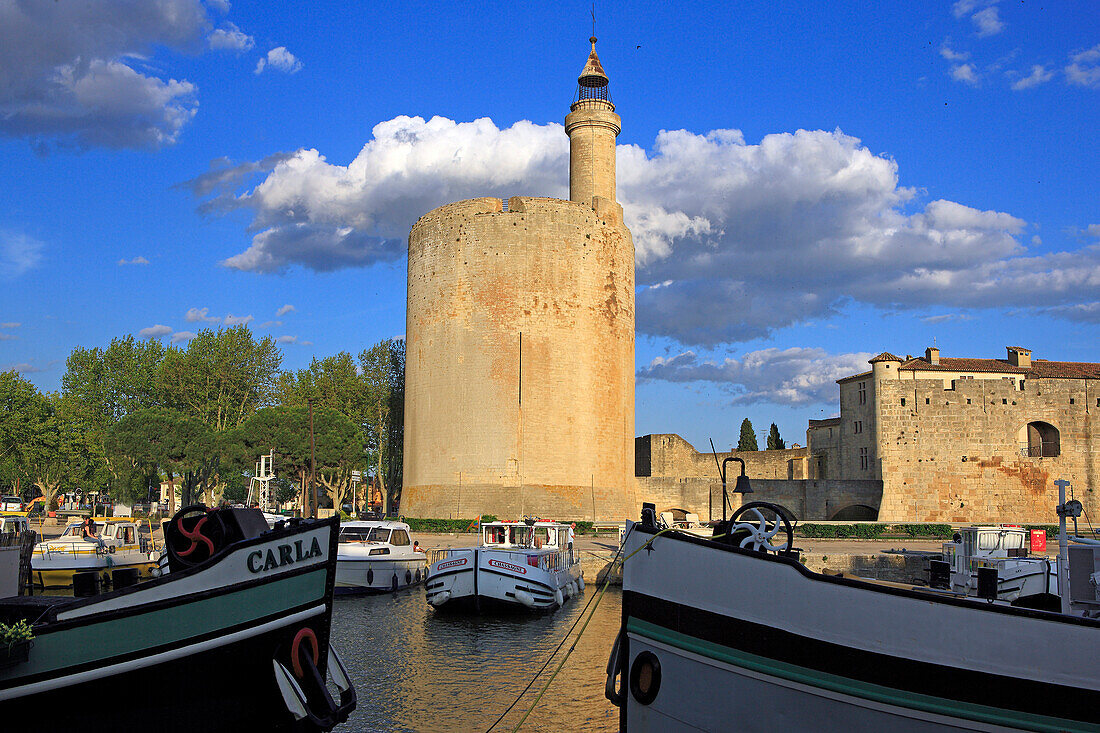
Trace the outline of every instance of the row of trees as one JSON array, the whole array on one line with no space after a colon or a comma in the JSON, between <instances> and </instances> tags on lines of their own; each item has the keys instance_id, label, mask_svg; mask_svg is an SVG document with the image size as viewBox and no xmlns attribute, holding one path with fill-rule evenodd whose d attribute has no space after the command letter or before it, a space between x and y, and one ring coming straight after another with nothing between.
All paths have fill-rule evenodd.
<instances>
[{"instance_id":1,"label":"row of trees","mask_svg":"<svg viewBox=\"0 0 1100 733\"><path fill-rule=\"evenodd\" d=\"M737 449L739 451L755 451L759 450L755 433L751 421L746 417L741 424L740 433ZM766 450L777 450L786 448L785 442L781 437L776 423L771 423L766 445Z\"/></svg>"},{"instance_id":2,"label":"row of trees","mask_svg":"<svg viewBox=\"0 0 1100 733\"><path fill-rule=\"evenodd\" d=\"M346 352L312 361L307 370L282 371L281 354L270 336L257 340L246 326L201 331L185 348L167 347L155 339L116 338L105 348L77 348L70 354L60 393L43 394L14 371L0 374L0 485L35 486L51 506L58 492L77 488L105 490L126 503L145 499L151 486L164 480L179 488L183 504L243 498L256 456L274 449L277 469L283 478L292 478L304 503L310 467L309 404L313 404L317 480L336 507L342 505L351 490L351 470L359 469L385 492L390 504L399 501L403 442L404 342L390 339L363 350L356 358Z\"/></svg>"}]
</instances>

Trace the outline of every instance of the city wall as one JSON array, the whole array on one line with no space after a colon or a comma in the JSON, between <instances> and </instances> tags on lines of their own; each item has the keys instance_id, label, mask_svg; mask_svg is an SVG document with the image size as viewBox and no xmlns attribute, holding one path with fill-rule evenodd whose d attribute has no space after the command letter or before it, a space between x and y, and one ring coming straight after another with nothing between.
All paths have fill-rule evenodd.
<instances>
[{"instance_id":1,"label":"city wall","mask_svg":"<svg viewBox=\"0 0 1100 733\"><path fill-rule=\"evenodd\" d=\"M1053 523L1058 495L1054 480L1067 479L1090 516L1099 517L1097 464L1100 457L1100 439L1092 416L1100 409L1100 382L1089 379L1001 379L945 380L939 378L875 380L880 419L877 457L883 481L883 497L880 518L884 521L998 522ZM1048 423L1058 430L1060 447L1058 456L1028 456L1027 425L1035 420Z\"/></svg>"}]
</instances>

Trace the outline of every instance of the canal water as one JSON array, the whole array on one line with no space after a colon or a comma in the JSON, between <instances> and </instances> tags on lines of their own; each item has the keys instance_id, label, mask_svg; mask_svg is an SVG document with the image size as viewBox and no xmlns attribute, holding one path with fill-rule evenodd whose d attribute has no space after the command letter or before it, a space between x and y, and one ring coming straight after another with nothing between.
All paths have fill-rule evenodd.
<instances>
[{"instance_id":1,"label":"canal water","mask_svg":"<svg viewBox=\"0 0 1100 733\"><path fill-rule=\"evenodd\" d=\"M486 731L522 692L579 617L588 600L599 592L591 585L552 615L475 616L435 612L426 602L423 586L392 594L336 597L331 635L357 689L358 705L348 722L336 728L342 733L385 731ZM617 710L604 697L605 667L621 618L621 592L609 588L571 655L521 731L617 731ZM545 672L494 731L510 731L528 709L574 639L583 619Z\"/></svg>"}]
</instances>

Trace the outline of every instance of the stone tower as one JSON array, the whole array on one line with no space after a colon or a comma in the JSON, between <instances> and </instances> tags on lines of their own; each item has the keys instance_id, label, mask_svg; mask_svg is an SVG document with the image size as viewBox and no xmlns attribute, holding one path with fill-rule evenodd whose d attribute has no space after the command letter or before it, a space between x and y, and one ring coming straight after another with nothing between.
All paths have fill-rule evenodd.
<instances>
[{"instance_id":1,"label":"stone tower","mask_svg":"<svg viewBox=\"0 0 1100 733\"><path fill-rule=\"evenodd\" d=\"M608 96L608 82L593 45L565 126L570 138L570 201L522 196L508 199L478 198L445 205L424 215L413 227L409 239L403 515L417 517L472 517L483 513L511 519L529 515L566 519L616 519L634 515L634 246L615 198L615 141L621 123Z\"/></svg>"}]
</instances>

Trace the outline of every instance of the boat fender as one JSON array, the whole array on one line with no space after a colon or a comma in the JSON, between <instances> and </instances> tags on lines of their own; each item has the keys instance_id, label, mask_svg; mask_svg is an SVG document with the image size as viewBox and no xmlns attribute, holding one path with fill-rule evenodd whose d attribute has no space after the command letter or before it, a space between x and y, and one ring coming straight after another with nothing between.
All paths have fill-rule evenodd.
<instances>
[{"instance_id":1,"label":"boat fender","mask_svg":"<svg viewBox=\"0 0 1100 733\"><path fill-rule=\"evenodd\" d=\"M522 590L515 590L515 597L518 602L529 608L533 608L536 604L532 595ZM559 596L560 592L558 592Z\"/></svg>"},{"instance_id":2,"label":"boat fender","mask_svg":"<svg viewBox=\"0 0 1100 733\"><path fill-rule=\"evenodd\" d=\"M579 591L583 591L585 586L583 575L577 579L577 586Z\"/></svg>"},{"instance_id":3,"label":"boat fender","mask_svg":"<svg viewBox=\"0 0 1100 733\"><path fill-rule=\"evenodd\" d=\"M554 591L554 599L556 603L559 607L563 605L564 601L563 595L560 589Z\"/></svg>"},{"instance_id":4,"label":"boat fender","mask_svg":"<svg viewBox=\"0 0 1100 733\"><path fill-rule=\"evenodd\" d=\"M116 550L116 546L110 545L112 546L108 546L108 553L113 554L114 554Z\"/></svg>"},{"instance_id":5,"label":"boat fender","mask_svg":"<svg viewBox=\"0 0 1100 733\"><path fill-rule=\"evenodd\" d=\"M436 607L437 607L447 602L451 596L451 591L445 590L429 598L429 603Z\"/></svg>"}]
</instances>

